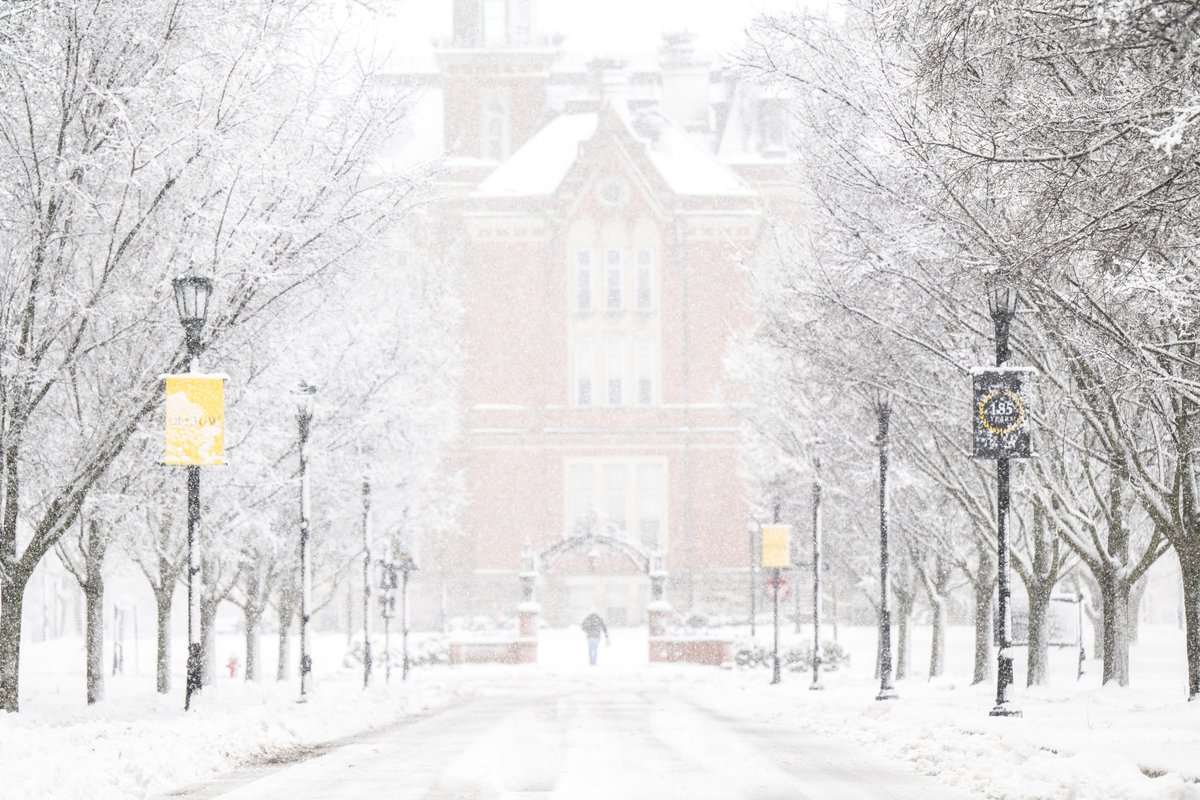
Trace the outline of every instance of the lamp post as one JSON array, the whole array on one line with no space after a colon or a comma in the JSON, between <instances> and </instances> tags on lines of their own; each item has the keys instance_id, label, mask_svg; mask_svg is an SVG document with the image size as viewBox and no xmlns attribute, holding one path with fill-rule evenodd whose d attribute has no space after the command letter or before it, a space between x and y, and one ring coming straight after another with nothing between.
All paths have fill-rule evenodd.
<instances>
[{"instance_id":1,"label":"lamp post","mask_svg":"<svg viewBox=\"0 0 1200 800\"><path fill-rule=\"evenodd\" d=\"M380 569L379 575L381 595L380 610L384 620L385 648L385 683L390 683L391 664L390 637L390 621L395 613L395 591L398 587L397 566L395 562L388 560L382 560L378 562Z\"/></svg>"},{"instance_id":2,"label":"lamp post","mask_svg":"<svg viewBox=\"0 0 1200 800\"><path fill-rule=\"evenodd\" d=\"M747 525L749 543L750 559L749 582L750 612L750 627L752 638L756 638L757 591L756 580L758 569L758 560L759 556L755 541L758 528L758 523L751 517Z\"/></svg>"},{"instance_id":3,"label":"lamp post","mask_svg":"<svg viewBox=\"0 0 1200 800\"><path fill-rule=\"evenodd\" d=\"M314 409L316 387L301 381L297 394L298 445L300 472L300 513L299 517L300 537L301 602L300 615L300 702L305 702L310 687L312 666L308 628L311 611L311 567L309 547L310 527L310 502L308 472L308 441Z\"/></svg>"},{"instance_id":4,"label":"lamp post","mask_svg":"<svg viewBox=\"0 0 1200 800\"><path fill-rule=\"evenodd\" d=\"M200 561L198 547L200 515L200 466L190 465L186 467L187 494L188 600L188 647L186 667L185 710L190 709L193 695L201 689L200 602ZM212 289L212 279L193 275L186 275L173 279L174 298L179 319L184 327L189 373L199 373L199 358L202 348L201 332L206 320Z\"/></svg>"},{"instance_id":5,"label":"lamp post","mask_svg":"<svg viewBox=\"0 0 1200 800\"><path fill-rule=\"evenodd\" d=\"M879 390L872 399L878 423L879 473L880 555L881 594L880 607L880 690L875 700L895 699L897 695L892 680L892 660L890 630L890 594L888 537L889 525L888 461L889 427L893 404L888 393Z\"/></svg>"},{"instance_id":6,"label":"lamp post","mask_svg":"<svg viewBox=\"0 0 1200 800\"><path fill-rule=\"evenodd\" d=\"M998 550L997 573L998 599L997 605L999 636L996 705L989 713L993 716L1020 716L1021 712L1009 706L1009 695L1013 680L1013 661L1011 653L1010 586L1010 563L1008 541L1008 521L1010 506L1010 465L1008 457L1001 455L997 460L997 546ZM995 283L989 289L987 299L989 312L994 324L996 367L1003 367L1010 357L1009 340L1010 325L1016 310L1017 294L1013 288Z\"/></svg>"},{"instance_id":7,"label":"lamp post","mask_svg":"<svg viewBox=\"0 0 1200 800\"><path fill-rule=\"evenodd\" d=\"M409 671L408 638L409 629L408 608L408 588L410 573L418 568L408 551L401 551L397 557L397 566L401 572L402 577L401 596L401 621L402 643L402 680L406 680Z\"/></svg>"},{"instance_id":8,"label":"lamp post","mask_svg":"<svg viewBox=\"0 0 1200 800\"><path fill-rule=\"evenodd\" d=\"M364 549L363 570L363 619L364 639L363 662L364 671L363 675L364 689L368 688L372 667L372 653L370 635L370 565L371 561L370 534L370 494L371 488L369 476L365 474L362 481L363 528L363 545Z\"/></svg>"},{"instance_id":9,"label":"lamp post","mask_svg":"<svg viewBox=\"0 0 1200 800\"><path fill-rule=\"evenodd\" d=\"M820 684L821 653L820 624L821 608L821 588L820 579L821 557L821 486L819 478L820 464L819 458L815 458L813 464L814 473L812 485L812 507L813 521L812 544L813 594L813 679L809 690L820 690L824 687Z\"/></svg>"}]
</instances>

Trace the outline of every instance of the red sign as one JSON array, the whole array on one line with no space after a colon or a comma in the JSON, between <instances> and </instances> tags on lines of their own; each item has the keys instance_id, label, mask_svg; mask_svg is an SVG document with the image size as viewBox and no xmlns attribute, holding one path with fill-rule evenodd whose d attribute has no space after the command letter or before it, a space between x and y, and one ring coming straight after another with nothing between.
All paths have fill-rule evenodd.
<instances>
[{"instance_id":1,"label":"red sign","mask_svg":"<svg viewBox=\"0 0 1200 800\"><path fill-rule=\"evenodd\" d=\"M779 596L781 600L786 599L790 594L790 586L786 578L779 576L778 577L772 576L765 581L764 590L768 598L773 597L776 582L778 582Z\"/></svg>"}]
</instances>

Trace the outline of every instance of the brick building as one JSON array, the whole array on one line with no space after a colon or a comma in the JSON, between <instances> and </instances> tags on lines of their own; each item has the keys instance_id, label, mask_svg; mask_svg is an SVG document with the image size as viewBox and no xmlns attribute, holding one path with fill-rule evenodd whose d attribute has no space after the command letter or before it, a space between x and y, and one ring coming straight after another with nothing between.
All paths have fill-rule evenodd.
<instances>
[{"instance_id":1,"label":"brick building","mask_svg":"<svg viewBox=\"0 0 1200 800\"><path fill-rule=\"evenodd\" d=\"M748 495L740 469L736 390L726 384L723 363L730 335L747 324L745 277L738 266L754 256L768 209L788 212L787 145L782 104L702 59L687 35L666 36L653 64L595 60L573 67L555 40L538 35L533 0L455 0L452 38L437 47L435 74L396 78L425 86L426 136L448 156L440 214L456 233L462 261L466 362L461 463L469 498L460 524L469 544L441 566L456 573L449 613L492 613L513 608L524 548L541 552L570 537L594 537L544 571L538 591L547 620L558 625L579 618L594 605L614 624L644 622L650 581L627 554L603 542L619 540L644 553L659 553L669 574L668 599L677 609L732 610L745 606Z\"/></svg>"}]
</instances>

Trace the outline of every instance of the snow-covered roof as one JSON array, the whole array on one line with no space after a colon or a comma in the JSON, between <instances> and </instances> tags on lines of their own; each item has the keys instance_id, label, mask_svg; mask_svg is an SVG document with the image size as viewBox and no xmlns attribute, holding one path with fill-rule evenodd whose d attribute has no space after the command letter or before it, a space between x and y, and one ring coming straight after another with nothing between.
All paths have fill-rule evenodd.
<instances>
[{"instance_id":1,"label":"snow-covered roof","mask_svg":"<svg viewBox=\"0 0 1200 800\"><path fill-rule=\"evenodd\" d=\"M632 114L623 109L614 112L635 140L641 142L650 161L673 192L690 196L753 196L754 192L730 169L722 164L700 144L662 114L655 112ZM514 197L548 195L556 191L577 159L581 144L595 136L600 111L559 115L540 131L482 182L474 194L479 197Z\"/></svg>"},{"instance_id":2,"label":"snow-covered roof","mask_svg":"<svg viewBox=\"0 0 1200 800\"><path fill-rule=\"evenodd\" d=\"M577 157L579 145L593 136L597 125L597 113L560 114L506 160L480 184L476 194L487 196L526 196L550 194L555 192Z\"/></svg>"},{"instance_id":3,"label":"snow-covered roof","mask_svg":"<svg viewBox=\"0 0 1200 800\"><path fill-rule=\"evenodd\" d=\"M655 113L654 117L663 124L657 136L648 142L648 153L651 160L674 192L681 195L720 196L748 196L754 194L733 171L721 163L697 142L662 115Z\"/></svg>"}]
</instances>

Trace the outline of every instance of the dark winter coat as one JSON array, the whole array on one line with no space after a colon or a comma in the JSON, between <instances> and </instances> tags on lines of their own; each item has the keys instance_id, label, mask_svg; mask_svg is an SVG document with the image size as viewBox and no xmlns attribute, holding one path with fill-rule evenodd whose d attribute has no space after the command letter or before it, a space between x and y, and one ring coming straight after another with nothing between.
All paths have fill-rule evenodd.
<instances>
[{"instance_id":1,"label":"dark winter coat","mask_svg":"<svg viewBox=\"0 0 1200 800\"><path fill-rule=\"evenodd\" d=\"M603 620L598 614L592 613L585 618L581 626L589 638L598 638L602 633L607 639L608 635L606 626Z\"/></svg>"}]
</instances>

